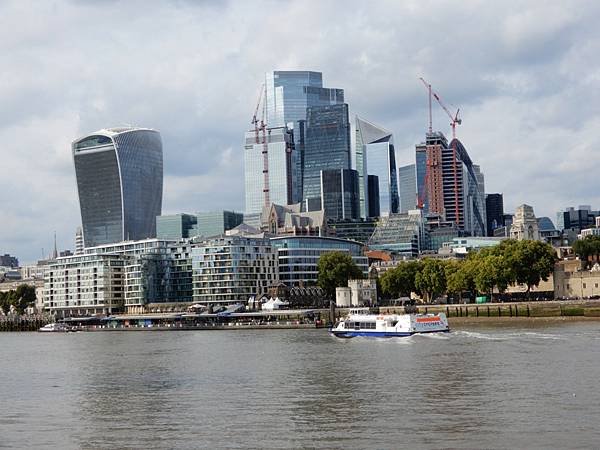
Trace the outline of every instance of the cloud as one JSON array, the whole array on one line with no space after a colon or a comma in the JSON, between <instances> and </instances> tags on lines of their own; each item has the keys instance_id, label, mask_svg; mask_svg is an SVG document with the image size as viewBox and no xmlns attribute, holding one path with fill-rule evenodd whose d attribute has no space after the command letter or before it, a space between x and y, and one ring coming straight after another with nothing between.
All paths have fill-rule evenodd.
<instances>
[{"instance_id":1,"label":"cloud","mask_svg":"<svg viewBox=\"0 0 600 450\"><path fill-rule=\"evenodd\" d=\"M70 248L80 219L69 143L83 134L109 126L128 124L157 128L163 136L165 171L164 212L188 212L221 208L243 210L243 140L265 71L292 69L321 70L326 86L344 88L351 111L394 132L400 165L414 161L414 144L421 141L427 125L426 94L418 76L424 76L447 103L461 108L464 120L458 134L485 174L487 190L505 192L505 203L510 209L523 202L535 205L537 214L554 217L555 209L571 204L587 203L600 207L592 175L598 168L597 136L600 65L596 62L600 44L595 28L600 13L593 1L530 3L510 0L497 5L482 1L446 2L411 1L349 2L257 1L253 2L137 1L59 1L31 4L14 0L0 3L0 48L4 57L0 77L0 193L0 250L20 257L23 262L32 261L51 248L55 229L60 247ZM449 134L448 117L435 105L434 126Z\"/></svg>"}]
</instances>

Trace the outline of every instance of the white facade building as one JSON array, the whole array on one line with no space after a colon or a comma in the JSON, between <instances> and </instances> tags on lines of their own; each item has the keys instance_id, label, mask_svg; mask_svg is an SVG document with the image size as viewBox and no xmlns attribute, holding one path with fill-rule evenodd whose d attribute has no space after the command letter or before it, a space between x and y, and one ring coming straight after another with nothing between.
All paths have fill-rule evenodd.
<instances>
[{"instance_id":1,"label":"white facade building","mask_svg":"<svg viewBox=\"0 0 600 450\"><path fill-rule=\"evenodd\" d=\"M250 297L259 297L266 294L268 286L274 283L278 278L278 269L276 253L272 248L268 238L254 237L248 237L237 235L224 235L199 242L192 250L193 288L193 299L195 303L208 304L220 304L247 303Z\"/></svg>"},{"instance_id":2,"label":"white facade building","mask_svg":"<svg viewBox=\"0 0 600 450\"><path fill-rule=\"evenodd\" d=\"M539 225L534 213L533 207L525 204L517 207L514 215L513 222L510 229L510 235L511 239L522 240L540 240Z\"/></svg>"}]
</instances>

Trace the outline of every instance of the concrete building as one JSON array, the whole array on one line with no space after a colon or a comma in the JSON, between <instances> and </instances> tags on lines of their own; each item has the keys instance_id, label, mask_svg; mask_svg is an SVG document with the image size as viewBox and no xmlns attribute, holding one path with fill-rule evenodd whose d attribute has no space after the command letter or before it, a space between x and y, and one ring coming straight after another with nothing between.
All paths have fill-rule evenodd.
<instances>
[{"instance_id":1,"label":"concrete building","mask_svg":"<svg viewBox=\"0 0 600 450\"><path fill-rule=\"evenodd\" d=\"M506 238L500 237L457 237L448 242L443 244L442 251L439 253L450 253L458 255L467 255L469 252L478 250L484 248L496 246Z\"/></svg>"},{"instance_id":2,"label":"concrete building","mask_svg":"<svg viewBox=\"0 0 600 450\"><path fill-rule=\"evenodd\" d=\"M319 236L327 234L327 223L324 211L320 210L307 212L302 212L300 204L284 206L282 205L272 204L268 207L264 207L260 216L259 229L272 235L314 235Z\"/></svg>"},{"instance_id":3,"label":"concrete building","mask_svg":"<svg viewBox=\"0 0 600 450\"><path fill-rule=\"evenodd\" d=\"M187 241L173 241L153 239L130 241L85 248L83 255L75 255L50 261L45 273L46 286L44 303L51 310L63 316L77 315L104 314L111 312L142 313L157 309L162 309L176 305L182 308L192 303L192 284L191 243ZM90 273L106 274L101 284L96 276L89 277Z\"/></svg>"},{"instance_id":4,"label":"concrete building","mask_svg":"<svg viewBox=\"0 0 600 450\"><path fill-rule=\"evenodd\" d=\"M258 298L267 294L268 288L276 282L278 274L277 259L274 251L268 238L250 237L240 235L222 236L201 240L192 250L193 290L193 299L195 303L208 304L220 304L247 303L250 297Z\"/></svg>"},{"instance_id":5,"label":"concrete building","mask_svg":"<svg viewBox=\"0 0 600 450\"><path fill-rule=\"evenodd\" d=\"M336 288L336 306L341 307L373 306L377 304L377 293L376 280L368 278L366 279L348 280L348 287L340 287Z\"/></svg>"},{"instance_id":6,"label":"concrete building","mask_svg":"<svg viewBox=\"0 0 600 450\"><path fill-rule=\"evenodd\" d=\"M125 127L104 129L83 137L73 142L72 149L81 213L84 244L88 247L127 240L138 240L156 236L156 216L161 215L163 180L163 161L161 137L157 131L143 128Z\"/></svg>"},{"instance_id":7,"label":"concrete building","mask_svg":"<svg viewBox=\"0 0 600 450\"><path fill-rule=\"evenodd\" d=\"M528 205L524 204L516 208L515 214L513 220L510 230L510 238L518 240L540 240L539 226L532 207Z\"/></svg>"},{"instance_id":8,"label":"concrete building","mask_svg":"<svg viewBox=\"0 0 600 450\"><path fill-rule=\"evenodd\" d=\"M77 227L76 231L75 240L75 255L79 255L84 253L84 248L83 231L81 227Z\"/></svg>"},{"instance_id":9,"label":"concrete building","mask_svg":"<svg viewBox=\"0 0 600 450\"><path fill-rule=\"evenodd\" d=\"M45 274L44 287L44 309L60 317L101 314L107 315L117 311L123 311L125 286L124 277L124 268L127 260L120 255L108 254L86 254L57 259L50 264Z\"/></svg>"}]
</instances>

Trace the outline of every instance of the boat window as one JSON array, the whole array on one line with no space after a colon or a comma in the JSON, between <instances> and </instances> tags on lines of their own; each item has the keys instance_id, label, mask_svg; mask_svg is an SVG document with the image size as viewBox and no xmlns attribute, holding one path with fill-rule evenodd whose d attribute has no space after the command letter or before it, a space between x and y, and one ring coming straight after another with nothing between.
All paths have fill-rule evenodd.
<instances>
[{"instance_id":1,"label":"boat window","mask_svg":"<svg viewBox=\"0 0 600 450\"><path fill-rule=\"evenodd\" d=\"M390 325L391 327L395 327L397 325L398 321L396 320L392 321L391 320Z\"/></svg>"}]
</instances>

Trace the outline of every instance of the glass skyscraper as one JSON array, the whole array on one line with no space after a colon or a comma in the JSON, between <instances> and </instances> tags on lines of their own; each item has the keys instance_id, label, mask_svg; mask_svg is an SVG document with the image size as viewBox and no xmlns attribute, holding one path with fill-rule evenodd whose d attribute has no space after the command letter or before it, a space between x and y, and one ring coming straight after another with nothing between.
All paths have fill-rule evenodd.
<instances>
[{"instance_id":1,"label":"glass skyscraper","mask_svg":"<svg viewBox=\"0 0 600 450\"><path fill-rule=\"evenodd\" d=\"M299 202L302 198L302 188L304 152L304 140L305 134L304 123L306 119L307 108L314 106L324 106L344 103L344 89L323 88L322 74L318 72L306 71L275 71L266 73L265 79L266 109L266 122L268 127L277 127L290 126L293 130L295 149L292 160L295 166L294 175L294 195L293 202Z\"/></svg>"},{"instance_id":2,"label":"glass skyscraper","mask_svg":"<svg viewBox=\"0 0 600 450\"><path fill-rule=\"evenodd\" d=\"M262 212L262 208L271 203L286 205L294 203L294 183L298 181L295 175L295 166L293 161L294 145L292 132L285 127L268 128L265 135L268 161L268 172L265 182L264 161L263 152L265 148L262 133L259 133L259 138L257 143L255 131L250 131L246 133L244 158L245 162L245 214L253 214Z\"/></svg>"},{"instance_id":3,"label":"glass skyscraper","mask_svg":"<svg viewBox=\"0 0 600 450\"><path fill-rule=\"evenodd\" d=\"M347 104L329 106L311 107L307 109L306 134L303 180L303 201L310 201L321 197L320 170L339 169L351 169L351 158L350 127Z\"/></svg>"},{"instance_id":4,"label":"glass skyscraper","mask_svg":"<svg viewBox=\"0 0 600 450\"><path fill-rule=\"evenodd\" d=\"M335 170L327 170L321 171L321 209L325 211L327 219L337 220L348 219L359 219L358 175L356 170L348 169L337 169Z\"/></svg>"},{"instance_id":5,"label":"glass skyscraper","mask_svg":"<svg viewBox=\"0 0 600 450\"><path fill-rule=\"evenodd\" d=\"M413 164L398 168L400 202L400 212L404 213L416 208L417 202L417 192L416 169L416 165Z\"/></svg>"},{"instance_id":6,"label":"glass skyscraper","mask_svg":"<svg viewBox=\"0 0 600 450\"><path fill-rule=\"evenodd\" d=\"M397 171L392 133L356 116L356 162L359 175L359 184L361 204L361 215L366 216L369 210L367 186L368 180L368 174L376 175L379 180L380 211L383 216L392 213L397 213L399 209L399 203Z\"/></svg>"},{"instance_id":7,"label":"glass skyscraper","mask_svg":"<svg viewBox=\"0 0 600 450\"><path fill-rule=\"evenodd\" d=\"M163 182L163 160L161 136L156 130L127 127L104 129L81 138L73 142L72 148L81 212L84 243L88 247L128 240L137 240L156 236L156 217L161 215Z\"/></svg>"}]
</instances>

